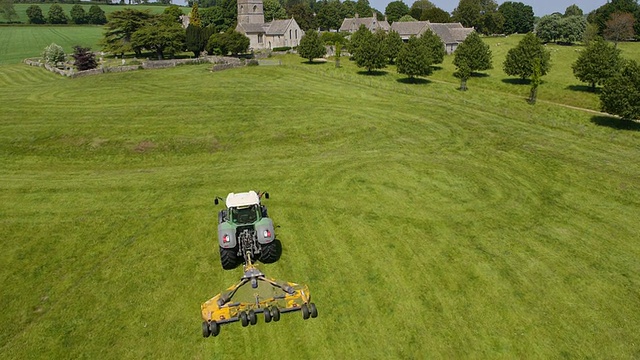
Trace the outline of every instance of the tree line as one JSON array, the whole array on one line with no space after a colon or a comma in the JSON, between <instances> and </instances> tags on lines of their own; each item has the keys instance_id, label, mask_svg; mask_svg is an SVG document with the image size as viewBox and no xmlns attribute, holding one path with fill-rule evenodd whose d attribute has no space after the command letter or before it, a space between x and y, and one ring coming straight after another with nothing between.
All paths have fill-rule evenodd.
<instances>
[{"instance_id":1,"label":"tree line","mask_svg":"<svg viewBox=\"0 0 640 360\"><path fill-rule=\"evenodd\" d=\"M40 6L36 5L32 5L27 8L26 12L29 24L90 24L101 25L106 24L107 20L105 13L98 5L92 5L87 12L82 5L76 4L71 9L68 16L59 4L54 4L50 6L46 18Z\"/></svg>"}]
</instances>

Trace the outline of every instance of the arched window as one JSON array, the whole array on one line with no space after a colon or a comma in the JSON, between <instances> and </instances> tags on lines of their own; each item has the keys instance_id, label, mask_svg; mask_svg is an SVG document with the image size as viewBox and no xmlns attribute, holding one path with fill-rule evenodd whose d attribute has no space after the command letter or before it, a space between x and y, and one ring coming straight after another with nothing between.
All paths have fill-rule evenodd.
<instances>
[{"instance_id":1,"label":"arched window","mask_svg":"<svg viewBox=\"0 0 640 360\"><path fill-rule=\"evenodd\" d=\"M243 10L243 5L241 5L240 7L240 11L242 14Z\"/></svg>"},{"instance_id":2,"label":"arched window","mask_svg":"<svg viewBox=\"0 0 640 360\"><path fill-rule=\"evenodd\" d=\"M298 32L296 28L295 30L295 39L299 38L298 37Z\"/></svg>"},{"instance_id":3,"label":"arched window","mask_svg":"<svg viewBox=\"0 0 640 360\"><path fill-rule=\"evenodd\" d=\"M257 11L257 7L258 6L254 5L253 10L253 12L256 12Z\"/></svg>"},{"instance_id":4,"label":"arched window","mask_svg":"<svg viewBox=\"0 0 640 360\"><path fill-rule=\"evenodd\" d=\"M289 36L291 40L292 38L292 31L290 28L289 32Z\"/></svg>"}]
</instances>

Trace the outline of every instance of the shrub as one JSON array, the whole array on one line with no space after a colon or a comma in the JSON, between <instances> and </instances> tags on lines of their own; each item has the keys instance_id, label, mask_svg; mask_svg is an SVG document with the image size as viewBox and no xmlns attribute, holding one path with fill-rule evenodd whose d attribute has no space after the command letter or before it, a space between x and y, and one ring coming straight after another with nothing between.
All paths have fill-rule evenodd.
<instances>
[{"instance_id":1,"label":"shrub","mask_svg":"<svg viewBox=\"0 0 640 360\"><path fill-rule=\"evenodd\" d=\"M54 43L52 43L45 48L43 52L42 57L47 64L55 65L58 63L64 62L66 56L62 47Z\"/></svg>"}]
</instances>

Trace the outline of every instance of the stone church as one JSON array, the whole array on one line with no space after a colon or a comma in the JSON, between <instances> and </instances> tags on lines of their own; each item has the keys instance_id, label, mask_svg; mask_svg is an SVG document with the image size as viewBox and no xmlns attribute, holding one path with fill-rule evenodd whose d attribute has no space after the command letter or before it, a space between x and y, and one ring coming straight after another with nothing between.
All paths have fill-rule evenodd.
<instances>
[{"instance_id":1,"label":"stone church","mask_svg":"<svg viewBox=\"0 0 640 360\"><path fill-rule=\"evenodd\" d=\"M235 31L245 34L250 40L250 48L254 50L271 49L279 47L297 47L304 33L299 26L293 17L286 20L275 20L265 23L264 16L263 4L262 0L237 0L238 12L238 23Z\"/></svg>"}]
</instances>

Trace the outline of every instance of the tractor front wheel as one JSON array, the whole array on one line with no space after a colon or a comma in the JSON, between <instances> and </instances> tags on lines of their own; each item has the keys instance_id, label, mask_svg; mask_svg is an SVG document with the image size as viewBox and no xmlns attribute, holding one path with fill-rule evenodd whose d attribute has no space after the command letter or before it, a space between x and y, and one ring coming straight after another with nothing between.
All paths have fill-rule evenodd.
<instances>
[{"instance_id":1,"label":"tractor front wheel","mask_svg":"<svg viewBox=\"0 0 640 360\"><path fill-rule=\"evenodd\" d=\"M229 249L227 249L220 247L220 254L221 264L223 268L223 269L228 270L234 269L238 264L238 259L235 248Z\"/></svg>"},{"instance_id":2,"label":"tractor front wheel","mask_svg":"<svg viewBox=\"0 0 640 360\"><path fill-rule=\"evenodd\" d=\"M309 303L309 306L310 314L312 318L316 318L318 316L318 312L315 304L313 303Z\"/></svg>"},{"instance_id":3,"label":"tractor front wheel","mask_svg":"<svg viewBox=\"0 0 640 360\"><path fill-rule=\"evenodd\" d=\"M306 305L308 304L303 304L301 307L301 309L303 317L304 320L309 319L310 315L310 311L308 306Z\"/></svg>"}]
</instances>

